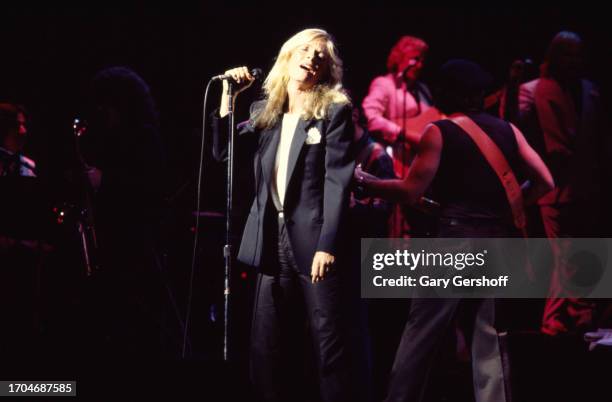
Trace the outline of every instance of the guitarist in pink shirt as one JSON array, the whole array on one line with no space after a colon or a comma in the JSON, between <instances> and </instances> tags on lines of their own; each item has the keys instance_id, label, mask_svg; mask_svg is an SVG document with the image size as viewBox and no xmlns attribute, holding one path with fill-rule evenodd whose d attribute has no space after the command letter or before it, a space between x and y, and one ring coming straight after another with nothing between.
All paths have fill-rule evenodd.
<instances>
[{"instance_id":1,"label":"guitarist in pink shirt","mask_svg":"<svg viewBox=\"0 0 612 402\"><path fill-rule=\"evenodd\" d=\"M368 95L364 99L362 105L367 121L367 128L376 140L386 146L388 152L392 158L396 176L401 179L406 176L413 154L412 149L419 141L423 130L427 124L442 117L440 112L432 106L432 98L429 89L419 79L428 49L427 43L420 38L403 35L390 51L387 63L388 74L377 77L371 82ZM412 216L412 211L397 205L391 217L389 235L393 237L406 237L414 232L411 216L407 216L411 223L406 220L407 214Z\"/></svg>"}]
</instances>

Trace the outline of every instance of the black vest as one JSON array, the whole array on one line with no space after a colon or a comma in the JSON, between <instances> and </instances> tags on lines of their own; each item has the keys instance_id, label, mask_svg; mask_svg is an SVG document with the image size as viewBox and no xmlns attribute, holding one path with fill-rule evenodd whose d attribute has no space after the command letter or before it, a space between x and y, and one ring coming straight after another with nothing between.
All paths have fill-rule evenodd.
<instances>
[{"instance_id":1,"label":"black vest","mask_svg":"<svg viewBox=\"0 0 612 402\"><path fill-rule=\"evenodd\" d=\"M505 191L498 177L472 139L459 126L448 120L441 120L435 123L441 131L443 142L440 163L436 176L432 184L433 197L442 205L442 216L447 218L468 219L491 219L500 222L512 222L512 215ZM520 161L517 142L513 130L507 122L484 113L467 114L494 142L501 150L520 183L521 182Z\"/></svg>"}]
</instances>

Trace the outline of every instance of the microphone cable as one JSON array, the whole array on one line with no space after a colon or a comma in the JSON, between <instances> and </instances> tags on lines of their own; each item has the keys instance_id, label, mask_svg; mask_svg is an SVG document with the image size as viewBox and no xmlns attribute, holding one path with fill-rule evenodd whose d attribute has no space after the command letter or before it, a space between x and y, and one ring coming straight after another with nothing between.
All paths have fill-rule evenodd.
<instances>
[{"instance_id":1,"label":"microphone cable","mask_svg":"<svg viewBox=\"0 0 612 402\"><path fill-rule=\"evenodd\" d=\"M204 156L206 140L206 129L207 125L206 107L208 98L209 90L213 80L208 81L205 91L202 113L202 126L201 145L199 162L198 175L196 194L196 213L194 237L192 255L188 293L186 313L183 337L182 354L182 358L185 359L186 355L189 329L191 321L191 315L193 296L193 290L195 274L195 265L196 265L199 236L201 198L204 168Z\"/></svg>"}]
</instances>

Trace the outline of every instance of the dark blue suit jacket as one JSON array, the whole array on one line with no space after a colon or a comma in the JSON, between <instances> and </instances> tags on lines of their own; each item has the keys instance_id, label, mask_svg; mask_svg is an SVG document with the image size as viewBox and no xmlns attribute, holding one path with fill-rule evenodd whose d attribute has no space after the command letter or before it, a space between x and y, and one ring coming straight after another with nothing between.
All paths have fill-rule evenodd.
<instances>
[{"instance_id":1,"label":"dark blue suit jacket","mask_svg":"<svg viewBox=\"0 0 612 402\"><path fill-rule=\"evenodd\" d=\"M352 146L354 128L351 117L352 107L348 104L332 104L325 120L299 120L291 145L288 163L286 190L283 211L292 248L299 270L305 274L310 275L313 257L316 251L323 251L339 256L343 239L342 227L348 211L350 186L354 168L354 158ZM238 127L239 141L253 152L254 161L255 196L244 230L238 257L241 262L262 269L263 255L276 240L268 229L277 221L271 197L271 187L275 159L281 132L281 118L274 127L262 130L253 126L254 115L265 105L263 100L251 105L251 119ZM214 142L213 147L214 156L218 160L225 159L227 144L227 119L214 118L213 123Z\"/></svg>"}]
</instances>

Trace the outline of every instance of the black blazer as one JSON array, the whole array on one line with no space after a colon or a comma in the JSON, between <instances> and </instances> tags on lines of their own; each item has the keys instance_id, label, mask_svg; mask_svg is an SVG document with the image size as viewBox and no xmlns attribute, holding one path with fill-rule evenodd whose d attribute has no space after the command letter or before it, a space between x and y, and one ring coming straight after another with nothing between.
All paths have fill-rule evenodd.
<instances>
[{"instance_id":1,"label":"black blazer","mask_svg":"<svg viewBox=\"0 0 612 402\"><path fill-rule=\"evenodd\" d=\"M343 235L341 229L348 210L350 184L354 169L352 107L348 104L333 104L330 108L327 118L322 120L299 120L290 148L288 164L286 189L283 211L293 252L300 271L309 275L315 251L324 251L338 256ZM256 113L263 108L265 100L251 104L250 120L238 126L239 142L253 152L254 164L255 195L245 227L237 259L246 264L260 268L264 260L263 255L273 247L276 239L270 232L277 218L271 195L271 187L274 165L281 132L281 119L273 128L261 130L253 126L253 119ZM213 152L217 160L226 159L228 118L220 118L216 112L213 121L213 133L214 137Z\"/></svg>"}]
</instances>

